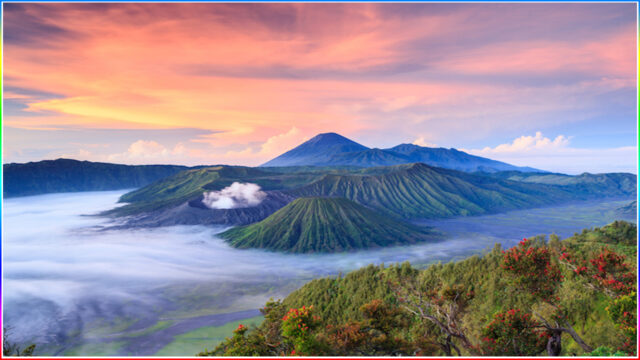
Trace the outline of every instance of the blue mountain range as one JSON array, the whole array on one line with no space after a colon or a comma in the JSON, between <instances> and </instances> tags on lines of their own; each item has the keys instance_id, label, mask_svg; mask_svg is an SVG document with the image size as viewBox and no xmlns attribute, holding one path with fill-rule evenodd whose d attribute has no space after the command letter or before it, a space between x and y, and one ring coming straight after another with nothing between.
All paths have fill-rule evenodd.
<instances>
[{"instance_id":1,"label":"blue mountain range","mask_svg":"<svg viewBox=\"0 0 640 360\"><path fill-rule=\"evenodd\" d=\"M468 172L485 172L490 173L504 171L539 172L544 171L528 167L521 167L482 157L471 155L453 148L438 148L424 147L412 144L401 144L387 149L369 148L336 133L322 133L260 166L267 167L306 166L348 166L363 167L386 166L420 162L436 167L445 168Z\"/></svg>"}]
</instances>

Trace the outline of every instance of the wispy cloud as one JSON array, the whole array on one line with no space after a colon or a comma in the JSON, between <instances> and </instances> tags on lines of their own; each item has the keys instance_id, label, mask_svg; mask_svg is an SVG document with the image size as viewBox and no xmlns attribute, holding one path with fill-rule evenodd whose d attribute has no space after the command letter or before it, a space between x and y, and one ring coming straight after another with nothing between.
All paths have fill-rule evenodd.
<instances>
[{"instance_id":1,"label":"wispy cloud","mask_svg":"<svg viewBox=\"0 0 640 360\"><path fill-rule=\"evenodd\" d=\"M276 156L281 149L270 143L296 128L295 142L325 131L337 131L371 146L384 147L428 134L429 142L458 147L495 143L494 139L562 126L576 126L591 118L607 116L613 132L635 131L635 118L631 117L636 101L636 14L634 4L5 4L4 32L11 39L5 43L5 87L29 92L8 92L5 125L24 129L66 127L126 129L159 129L194 128L217 132L211 136L187 138L184 145L195 150L175 159L188 164L196 159L211 163L230 162L249 164L256 159ZM112 154L123 154L135 140L155 141L168 149L175 147L154 137L138 137L119 142ZM607 141L616 144L613 134ZM38 144L23 144L33 149Z\"/></svg>"},{"instance_id":2,"label":"wispy cloud","mask_svg":"<svg viewBox=\"0 0 640 360\"><path fill-rule=\"evenodd\" d=\"M511 142L481 149L465 150L470 153L523 166L529 166L550 171L577 174L588 172L596 173L605 172L626 172L637 173L637 146L629 146L593 149L572 147L570 138L563 135L558 135L554 138L545 137L540 131L533 136L529 135L520 136Z\"/></svg>"},{"instance_id":3,"label":"wispy cloud","mask_svg":"<svg viewBox=\"0 0 640 360\"><path fill-rule=\"evenodd\" d=\"M523 153L533 152L534 151L540 153L548 153L556 151L560 149L565 148L569 145L569 138L563 135L559 135L553 139L548 138L543 136L541 132L536 132L535 136L522 136L517 138L510 143L499 145L493 148L489 147L484 147L480 152L488 154Z\"/></svg>"}]
</instances>

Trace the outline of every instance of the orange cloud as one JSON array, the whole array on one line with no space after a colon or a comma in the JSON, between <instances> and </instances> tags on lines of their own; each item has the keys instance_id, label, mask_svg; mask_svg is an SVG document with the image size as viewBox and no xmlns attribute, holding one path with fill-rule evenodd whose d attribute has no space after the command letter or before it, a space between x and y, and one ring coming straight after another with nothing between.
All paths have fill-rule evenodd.
<instances>
[{"instance_id":1,"label":"orange cloud","mask_svg":"<svg viewBox=\"0 0 640 360\"><path fill-rule=\"evenodd\" d=\"M550 40L531 42L510 42L486 46L467 53L465 57L443 62L440 66L451 70L473 74L540 74L567 71L589 73L602 76L619 77L635 81L635 49L629 45L635 42L636 34L635 29L625 29L597 40L587 39L579 43L560 40L555 41Z\"/></svg>"},{"instance_id":2,"label":"orange cloud","mask_svg":"<svg viewBox=\"0 0 640 360\"><path fill-rule=\"evenodd\" d=\"M196 128L220 132L191 140L196 144L208 144L210 161L242 161L274 155L287 148L275 145L277 139L299 139L334 130L345 135L369 134L371 141L411 141L421 134L429 134L429 140L440 143L443 137L477 125L477 131L469 136L483 136L494 129L522 125L533 114L580 108L585 102L566 100L579 96L596 98L605 90L635 87L635 24L627 21L611 28L600 18L603 6L560 6L548 14L543 8L526 5L360 4L5 4L5 87L54 93L60 96L32 98L14 91L5 91L5 97L24 105L20 112L7 115L3 123L20 128L53 128L61 126L104 128ZM527 81L551 80L567 68L575 73L569 83L532 90ZM531 14L559 29L549 34L534 21L520 37L510 36ZM619 16L621 7L606 7L605 16ZM513 79L515 73L528 77ZM186 151L184 156L201 156Z\"/></svg>"}]
</instances>

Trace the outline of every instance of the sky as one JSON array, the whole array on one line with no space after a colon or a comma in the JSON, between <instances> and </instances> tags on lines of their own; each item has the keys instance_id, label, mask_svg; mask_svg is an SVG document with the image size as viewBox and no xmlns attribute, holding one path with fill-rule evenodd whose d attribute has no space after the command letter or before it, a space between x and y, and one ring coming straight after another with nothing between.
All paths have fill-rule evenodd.
<instances>
[{"instance_id":1,"label":"sky","mask_svg":"<svg viewBox=\"0 0 640 360\"><path fill-rule=\"evenodd\" d=\"M368 147L386 148L402 143L461 149L473 154L520 165L573 174L585 172L637 172L637 40L636 5L632 3L434 4L123 4L28 4L4 3L3 163L35 161L60 157L131 164L219 164L258 165L322 132L337 132Z\"/></svg>"}]
</instances>

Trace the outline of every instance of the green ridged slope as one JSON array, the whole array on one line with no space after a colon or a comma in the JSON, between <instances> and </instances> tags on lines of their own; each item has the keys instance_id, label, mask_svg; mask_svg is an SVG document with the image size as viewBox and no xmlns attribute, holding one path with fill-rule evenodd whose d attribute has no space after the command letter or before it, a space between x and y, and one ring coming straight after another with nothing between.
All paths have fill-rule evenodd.
<instances>
[{"instance_id":1,"label":"green ridged slope","mask_svg":"<svg viewBox=\"0 0 640 360\"><path fill-rule=\"evenodd\" d=\"M524 183L468 174L452 170L431 167L420 163L396 166L394 171L379 174L365 175L329 175L309 185L290 191L293 196L320 196L343 197L369 207L405 218L431 218L473 215L552 204L577 198L568 191L553 185Z\"/></svg>"},{"instance_id":2,"label":"green ridged slope","mask_svg":"<svg viewBox=\"0 0 640 360\"><path fill-rule=\"evenodd\" d=\"M440 237L434 232L405 223L382 215L344 198L331 198L314 197L297 199L262 221L251 225L233 228L219 235L236 248L259 248L285 252L302 253L337 252L394 245L409 244L430 240L436 240Z\"/></svg>"}]
</instances>

